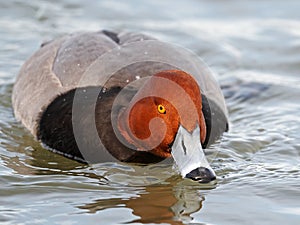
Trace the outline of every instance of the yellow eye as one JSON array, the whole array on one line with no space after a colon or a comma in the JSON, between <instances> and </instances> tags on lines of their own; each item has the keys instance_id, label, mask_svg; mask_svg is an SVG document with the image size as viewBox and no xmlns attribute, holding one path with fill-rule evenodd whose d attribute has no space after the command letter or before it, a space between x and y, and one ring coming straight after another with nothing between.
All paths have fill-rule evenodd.
<instances>
[{"instance_id":1,"label":"yellow eye","mask_svg":"<svg viewBox=\"0 0 300 225\"><path fill-rule=\"evenodd\" d=\"M159 113L161 114L165 114L166 112L166 110L164 106L160 104L159 104L157 108Z\"/></svg>"}]
</instances>

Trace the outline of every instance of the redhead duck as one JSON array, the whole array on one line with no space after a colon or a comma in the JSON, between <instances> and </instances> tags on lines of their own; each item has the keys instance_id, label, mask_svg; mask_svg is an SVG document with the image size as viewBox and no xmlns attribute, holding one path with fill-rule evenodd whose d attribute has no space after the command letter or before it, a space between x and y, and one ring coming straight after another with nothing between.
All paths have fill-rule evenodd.
<instances>
[{"instance_id":1,"label":"redhead duck","mask_svg":"<svg viewBox=\"0 0 300 225\"><path fill-rule=\"evenodd\" d=\"M46 147L56 152L77 160L92 163L112 161L117 161L147 164L160 162L172 157L182 176L201 182L209 182L217 177L206 159L203 150L216 141L228 128L227 114L223 96L218 86L211 77L211 73L199 70L198 63L192 62L195 57L188 59L186 55L180 50L146 35L137 33L117 33L105 30L98 32L89 32L67 35L41 45L40 49L24 63L17 78L13 89L12 100L15 117ZM197 70L188 71L190 67L189 63ZM197 76L191 73L198 73L197 69L201 72Z\"/></svg>"}]
</instances>

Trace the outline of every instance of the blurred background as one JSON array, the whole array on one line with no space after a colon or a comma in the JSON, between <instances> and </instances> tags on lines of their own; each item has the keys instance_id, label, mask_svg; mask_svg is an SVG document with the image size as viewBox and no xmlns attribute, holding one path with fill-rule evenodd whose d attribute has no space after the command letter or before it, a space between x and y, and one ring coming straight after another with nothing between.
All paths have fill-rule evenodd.
<instances>
[{"instance_id":1,"label":"blurred background","mask_svg":"<svg viewBox=\"0 0 300 225\"><path fill-rule=\"evenodd\" d=\"M300 220L300 189L299 185L300 173L300 75L300 2L296 0L257 0L249 1L227 0L214 0L116 1L95 0L27 1L7 0L0 3L0 224L183 224L298 224ZM225 96L231 124L230 132L225 135L221 144L212 147L211 151L216 153L211 163L218 176L218 184L205 186L181 179L170 167L162 168L162 166L137 167L115 163L110 163L91 166L83 165L45 150L14 118L11 107L11 92L13 83L22 64L42 43L71 32L105 29L141 31L161 40L177 44L192 50L207 63L215 73Z\"/></svg>"}]
</instances>

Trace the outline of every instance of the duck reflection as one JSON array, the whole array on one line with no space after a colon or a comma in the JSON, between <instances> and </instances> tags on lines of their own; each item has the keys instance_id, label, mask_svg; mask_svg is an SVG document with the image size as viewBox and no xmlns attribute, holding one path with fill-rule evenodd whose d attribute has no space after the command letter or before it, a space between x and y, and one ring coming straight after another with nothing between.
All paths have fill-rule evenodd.
<instances>
[{"instance_id":1,"label":"duck reflection","mask_svg":"<svg viewBox=\"0 0 300 225\"><path fill-rule=\"evenodd\" d=\"M88 210L89 213L95 213L98 211L111 208L124 207L131 209L133 214L140 218L133 221L129 221L128 223L156 223L179 224L184 224L188 223L193 219L191 214L197 212L202 208L202 204L204 200L204 196L199 191L199 184L191 185L192 181L188 182L190 185L184 183L185 181L179 178L165 185L159 185L147 186L138 196L127 199L122 198L104 199L100 199L82 206L79 206L80 209Z\"/></svg>"}]
</instances>

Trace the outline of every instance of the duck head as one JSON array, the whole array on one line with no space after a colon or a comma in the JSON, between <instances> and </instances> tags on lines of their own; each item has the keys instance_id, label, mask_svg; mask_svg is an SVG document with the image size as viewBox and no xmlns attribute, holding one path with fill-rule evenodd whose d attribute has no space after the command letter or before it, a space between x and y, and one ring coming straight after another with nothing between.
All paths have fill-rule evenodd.
<instances>
[{"instance_id":1,"label":"duck head","mask_svg":"<svg viewBox=\"0 0 300 225\"><path fill-rule=\"evenodd\" d=\"M166 70L158 73L149 78L136 94L126 108L119 113L118 120L118 128L121 134L126 141L135 147L137 151L147 151L162 158L167 158L173 156L174 159L182 176L204 183L209 182L217 177L207 161L203 151L202 146L206 138L206 128L205 119L202 110L202 99L200 89L197 83L192 76L183 71L177 70Z\"/></svg>"}]
</instances>

